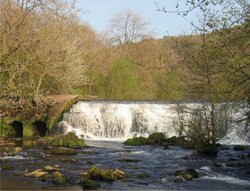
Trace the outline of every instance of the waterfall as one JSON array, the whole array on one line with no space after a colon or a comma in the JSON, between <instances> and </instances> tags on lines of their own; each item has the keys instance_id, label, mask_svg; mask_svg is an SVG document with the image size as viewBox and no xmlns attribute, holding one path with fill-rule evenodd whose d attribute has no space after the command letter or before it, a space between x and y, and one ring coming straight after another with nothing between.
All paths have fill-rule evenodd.
<instances>
[{"instance_id":1,"label":"waterfall","mask_svg":"<svg viewBox=\"0 0 250 191\"><path fill-rule=\"evenodd\" d=\"M202 103L183 102L175 103L177 102L151 101L81 101L71 107L70 112L64 113L63 120L59 124L61 131L65 133L72 131L76 133L80 137L87 139L98 140L107 140L122 141L135 136L142 136L146 137L155 132L161 132L165 133L167 137L178 136L177 126L178 126L177 120L180 116L176 107L193 108L201 107ZM225 137L224 142L228 144L232 143L237 144L237 140L231 140L227 137ZM186 113L181 118L186 121L190 118L190 114ZM243 140L245 141L238 140L242 144L248 144L249 140L249 137ZM242 115L242 110L241 113L237 115ZM230 136L230 137L237 138L232 136Z\"/></svg>"}]
</instances>

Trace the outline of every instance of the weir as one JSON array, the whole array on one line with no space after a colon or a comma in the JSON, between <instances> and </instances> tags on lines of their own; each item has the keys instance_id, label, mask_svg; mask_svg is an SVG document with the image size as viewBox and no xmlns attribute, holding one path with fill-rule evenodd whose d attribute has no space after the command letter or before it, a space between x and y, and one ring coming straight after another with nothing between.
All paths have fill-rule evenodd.
<instances>
[{"instance_id":1,"label":"weir","mask_svg":"<svg viewBox=\"0 0 250 191\"><path fill-rule=\"evenodd\" d=\"M158 101L80 101L71 108L69 112L64 113L63 120L59 124L60 131L64 133L72 131L76 133L80 137L87 139L97 140L122 141L135 136L142 136L146 137L155 132L161 132L165 133L167 137L178 136L178 130L180 119L185 123L190 119L190 112L180 113L180 108L185 109L196 109L201 107L205 104L201 102L193 102L185 101L180 102ZM228 128L229 129L227 134L221 141L221 143L232 144L250 144L250 132L247 122L236 123L241 119L245 117L246 109L244 106L231 111L231 116L230 123L227 122ZM221 111L217 113L221 115Z\"/></svg>"}]
</instances>

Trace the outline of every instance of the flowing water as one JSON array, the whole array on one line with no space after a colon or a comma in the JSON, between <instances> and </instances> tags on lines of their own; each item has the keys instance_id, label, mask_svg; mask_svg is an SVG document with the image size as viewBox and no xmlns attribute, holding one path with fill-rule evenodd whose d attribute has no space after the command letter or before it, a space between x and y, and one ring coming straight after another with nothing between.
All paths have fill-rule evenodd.
<instances>
[{"instance_id":1,"label":"flowing water","mask_svg":"<svg viewBox=\"0 0 250 191\"><path fill-rule=\"evenodd\" d=\"M209 103L195 102L181 102L153 101L89 101L80 101L71 108L70 111L64 114L63 120L59 125L62 132L66 132L73 131L80 137L93 140L107 140L122 141L135 136L145 136L145 137L154 132L164 132L167 137L178 135L178 128L181 120L183 124L188 123L192 116L191 113L199 109L199 112L203 113L204 117L209 117L210 107ZM250 133L249 120L246 115L249 110L249 106L246 104L227 104L223 103L218 105L216 109L217 121L217 125L222 127L228 129L228 133L221 139L220 143L225 144L250 144Z\"/></svg>"},{"instance_id":2,"label":"flowing water","mask_svg":"<svg viewBox=\"0 0 250 191\"><path fill-rule=\"evenodd\" d=\"M127 179L123 181L116 181L112 183L101 182L101 190L250 190L250 154L249 146L245 150L235 151L232 144L242 144L249 145L249 127L244 122L245 114L248 108L243 106L236 110L232 110L232 115L227 135L220 141L227 144L221 147L217 157L198 156L194 155L192 150L183 149L179 147L171 146L169 150L162 147L144 146L129 146L123 145L121 141L130 137L137 136L146 136L153 132L163 132L168 136L177 135L176 126L178 117L181 117L184 121L189 119L188 112L181 116L176 107L177 105L187 108L195 108L200 107L201 103L184 103L156 102L98 102L79 102L71 108L71 110L65 114L59 130L64 132L73 131L81 137L84 137L89 147L77 150L78 155L70 156L66 156L51 155L51 151L43 147L39 147L23 148L22 152L14 154L8 150L12 147L0 146L1 160L5 159L11 168L8 170L3 170L4 163L1 163L0 174L0 189L3 190L9 189L13 190L20 189L25 190L34 189L38 190L45 189L56 189L83 190L79 184L80 178L80 173L85 172L94 165L102 169L122 169L129 175ZM49 180L44 180L37 178L24 177L23 173L32 171L40 168L44 168L47 165L59 165L62 173L68 178L68 184L64 186L55 185ZM200 177L191 181L186 181L178 183L178 177L174 176L175 170L190 168L196 169ZM67 162L69 159L76 159L74 163ZM129 159L131 162L125 162L124 159Z\"/></svg>"},{"instance_id":3,"label":"flowing water","mask_svg":"<svg viewBox=\"0 0 250 191\"><path fill-rule=\"evenodd\" d=\"M96 141L86 141L90 147L78 150L78 154L73 156L66 156L50 155L50 151L43 148L25 148L20 154L9 157L8 152L2 152L1 159L5 159L12 169L8 170L0 170L1 174L1 179L0 190L12 189L10 190L20 189L24 190L31 189L41 190L42 189L57 189L82 190L81 186L79 186L80 176L80 172L86 172L91 166L95 165L99 168L104 169L114 169L118 168L124 170L129 176L125 181L116 181L112 183L101 182L101 190L215 190L250 190L250 171L249 150L239 151L234 151L231 146L224 146L220 151L217 157L194 156L192 150L186 150L179 147L171 147L169 150L162 147L144 146L137 146L133 147L124 145L118 142ZM59 165L62 173L68 178L69 183L65 186L56 186L49 180L44 180L37 178L23 177L22 172L30 172L37 169L45 167L47 165ZM176 183L178 177L174 176L174 171L188 168L192 168L196 169L200 177L192 181L188 181L180 183ZM119 159L133 159L134 162L123 162ZM76 159L76 162L72 163L66 162L66 159Z\"/></svg>"}]
</instances>

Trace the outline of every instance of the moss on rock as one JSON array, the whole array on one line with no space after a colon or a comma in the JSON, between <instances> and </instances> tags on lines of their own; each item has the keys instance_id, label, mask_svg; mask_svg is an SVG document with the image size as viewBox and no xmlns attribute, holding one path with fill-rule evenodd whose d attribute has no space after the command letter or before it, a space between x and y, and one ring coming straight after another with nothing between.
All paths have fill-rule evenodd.
<instances>
[{"instance_id":1,"label":"moss on rock","mask_svg":"<svg viewBox=\"0 0 250 191\"><path fill-rule=\"evenodd\" d=\"M144 137L133 137L135 138L130 138L125 141L124 144L126 145L135 146L140 145L144 145L148 144L148 139Z\"/></svg>"},{"instance_id":2,"label":"moss on rock","mask_svg":"<svg viewBox=\"0 0 250 191\"><path fill-rule=\"evenodd\" d=\"M171 145L176 146L181 146L187 148L187 147L191 147L191 142L187 140L186 140L185 136L182 136L178 137L174 136L169 138L165 141L167 142Z\"/></svg>"},{"instance_id":3,"label":"moss on rock","mask_svg":"<svg viewBox=\"0 0 250 191\"><path fill-rule=\"evenodd\" d=\"M53 182L58 185L61 184L66 184L67 180L65 176L59 172L55 171L57 172L54 172L53 177L54 175L54 179Z\"/></svg>"},{"instance_id":4,"label":"moss on rock","mask_svg":"<svg viewBox=\"0 0 250 191\"><path fill-rule=\"evenodd\" d=\"M36 135L36 132L34 128L32 123L34 122L30 121L25 121L23 124L23 137L32 137Z\"/></svg>"},{"instance_id":5,"label":"moss on rock","mask_svg":"<svg viewBox=\"0 0 250 191\"><path fill-rule=\"evenodd\" d=\"M165 134L160 132L155 132L157 133L154 133L150 135L149 134L148 140L148 144L153 145L165 145L163 144L167 142L167 140Z\"/></svg>"},{"instance_id":6,"label":"moss on rock","mask_svg":"<svg viewBox=\"0 0 250 191\"><path fill-rule=\"evenodd\" d=\"M69 132L68 134L64 135L60 135L55 137L51 140L49 144L52 146L61 147L78 148L82 148L86 146L86 145L83 139L79 139L73 132Z\"/></svg>"},{"instance_id":7,"label":"moss on rock","mask_svg":"<svg viewBox=\"0 0 250 191\"><path fill-rule=\"evenodd\" d=\"M187 169L185 170L179 170L175 171L175 176L179 176L183 177L186 181L190 181L194 179L195 178L199 178L199 175L195 169Z\"/></svg>"},{"instance_id":8,"label":"moss on rock","mask_svg":"<svg viewBox=\"0 0 250 191\"><path fill-rule=\"evenodd\" d=\"M0 137L10 137L15 136L15 132L13 128L10 124L10 120L7 118L0 118Z\"/></svg>"},{"instance_id":9,"label":"moss on rock","mask_svg":"<svg viewBox=\"0 0 250 191\"><path fill-rule=\"evenodd\" d=\"M88 173L91 179L105 181L112 182L116 180L125 178L126 177L126 173L121 170L118 169L114 170L106 170L100 169L95 166L92 166L89 171Z\"/></svg>"},{"instance_id":10,"label":"moss on rock","mask_svg":"<svg viewBox=\"0 0 250 191\"><path fill-rule=\"evenodd\" d=\"M100 187L102 185L98 182L87 178L81 178L81 182L80 182L83 188L86 189L95 189Z\"/></svg>"}]
</instances>

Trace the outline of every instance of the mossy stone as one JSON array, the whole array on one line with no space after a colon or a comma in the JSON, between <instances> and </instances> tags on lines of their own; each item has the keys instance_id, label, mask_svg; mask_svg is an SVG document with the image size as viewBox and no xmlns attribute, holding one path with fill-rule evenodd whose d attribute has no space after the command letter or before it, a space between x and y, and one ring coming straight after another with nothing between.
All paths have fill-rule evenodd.
<instances>
[{"instance_id":1,"label":"mossy stone","mask_svg":"<svg viewBox=\"0 0 250 191\"><path fill-rule=\"evenodd\" d=\"M57 184L66 184L67 180L64 175L59 172L54 172L53 176L54 174L54 183Z\"/></svg>"},{"instance_id":2,"label":"mossy stone","mask_svg":"<svg viewBox=\"0 0 250 191\"><path fill-rule=\"evenodd\" d=\"M6 118L0 118L0 137L10 137L15 136L15 131L11 125L10 124L10 120Z\"/></svg>"},{"instance_id":3,"label":"mossy stone","mask_svg":"<svg viewBox=\"0 0 250 191\"><path fill-rule=\"evenodd\" d=\"M50 145L53 146L65 147L74 148L82 148L86 146L86 145L83 139L78 138L77 135L74 134L76 133L70 132L65 135L60 135L55 137L50 141Z\"/></svg>"},{"instance_id":4,"label":"mossy stone","mask_svg":"<svg viewBox=\"0 0 250 191\"><path fill-rule=\"evenodd\" d=\"M185 136L182 136L178 137L174 136L169 138L165 141L167 142L171 145L176 146L181 146L187 148L191 147L191 142L185 139Z\"/></svg>"},{"instance_id":5,"label":"mossy stone","mask_svg":"<svg viewBox=\"0 0 250 191\"><path fill-rule=\"evenodd\" d=\"M100 179L100 174L101 170L95 166L92 166L89 171L90 177L94 179Z\"/></svg>"},{"instance_id":6,"label":"mossy stone","mask_svg":"<svg viewBox=\"0 0 250 191\"><path fill-rule=\"evenodd\" d=\"M2 166L2 170L10 170L11 168L12 167L8 164L4 163Z\"/></svg>"},{"instance_id":7,"label":"mossy stone","mask_svg":"<svg viewBox=\"0 0 250 191\"><path fill-rule=\"evenodd\" d=\"M88 189L95 189L100 187L102 185L98 182L90 179L85 178L81 178L81 184L83 188Z\"/></svg>"},{"instance_id":8,"label":"mossy stone","mask_svg":"<svg viewBox=\"0 0 250 191\"><path fill-rule=\"evenodd\" d=\"M34 122L31 121L25 121L23 124L23 137L32 137L36 135L36 133L32 123Z\"/></svg>"},{"instance_id":9,"label":"mossy stone","mask_svg":"<svg viewBox=\"0 0 250 191\"><path fill-rule=\"evenodd\" d=\"M154 133L150 135L149 135L148 139L148 143L151 145L164 145L165 142L166 144L166 139L167 141L165 134L160 132L156 132L158 133Z\"/></svg>"},{"instance_id":10,"label":"mossy stone","mask_svg":"<svg viewBox=\"0 0 250 191\"><path fill-rule=\"evenodd\" d=\"M126 145L135 146L140 145L144 145L148 144L148 139L144 137L133 137L135 138L130 138L125 141L124 144Z\"/></svg>"},{"instance_id":11,"label":"mossy stone","mask_svg":"<svg viewBox=\"0 0 250 191\"><path fill-rule=\"evenodd\" d=\"M102 170L100 173L100 175L102 179L102 180L107 181L115 181L116 177L115 178L114 171L112 170Z\"/></svg>"},{"instance_id":12,"label":"mossy stone","mask_svg":"<svg viewBox=\"0 0 250 191\"><path fill-rule=\"evenodd\" d=\"M199 178L199 175L195 169L188 169L184 170L179 170L175 171L175 176L180 176L184 178L185 180L190 181L194 178Z\"/></svg>"}]
</instances>

